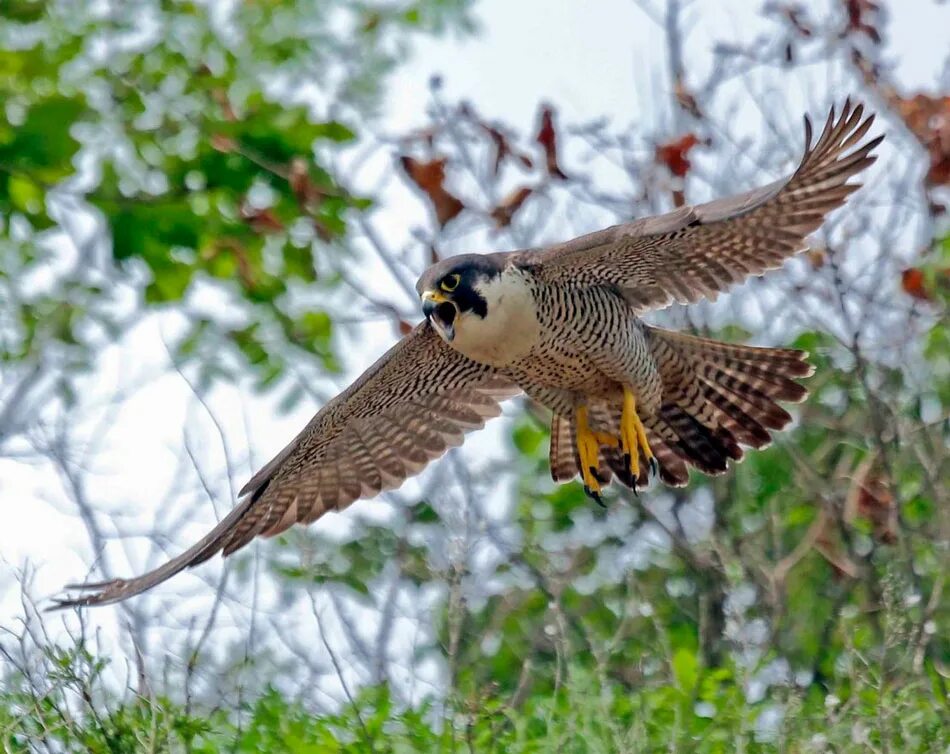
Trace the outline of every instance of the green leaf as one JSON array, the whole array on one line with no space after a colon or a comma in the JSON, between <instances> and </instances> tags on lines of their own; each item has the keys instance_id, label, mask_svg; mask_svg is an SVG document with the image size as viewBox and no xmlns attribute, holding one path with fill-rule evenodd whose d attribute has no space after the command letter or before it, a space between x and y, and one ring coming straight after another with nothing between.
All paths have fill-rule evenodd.
<instances>
[{"instance_id":1,"label":"green leaf","mask_svg":"<svg viewBox=\"0 0 950 754\"><path fill-rule=\"evenodd\" d=\"M513 430L512 437L515 446L520 452L526 456L532 457L537 454L548 435L548 432L541 428L538 423L532 420L526 420L517 424Z\"/></svg>"},{"instance_id":2,"label":"green leaf","mask_svg":"<svg viewBox=\"0 0 950 754\"><path fill-rule=\"evenodd\" d=\"M412 508L412 519L414 523L425 524L435 524L441 522L441 518L435 509L429 503L420 503Z\"/></svg>"},{"instance_id":3,"label":"green leaf","mask_svg":"<svg viewBox=\"0 0 950 754\"><path fill-rule=\"evenodd\" d=\"M699 679L699 673L700 665L696 654L693 650L683 647L674 652L672 663L675 678L679 687L688 694L692 694L696 687Z\"/></svg>"},{"instance_id":4,"label":"green leaf","mask_svg":"<svg viewBox=\"0 0 950 754\"><path fill-rule=\"evenodd\" d=\"M75 172L71 161L81 145L70 133L74 124L86 107L81 99L62 96L55 96L35 104L29 109L24 122L13 127L13 139L0 140L0 163L17 171L29 174L35 179L47 183L54 183Z\"/></svg>"},{"instance_id":5,"label":"green leaf","mask_svg":"<svg viewBox=\"0 0 950 754\"><path fill-rule=\"evenodd\" d=\"M176 246L194 249L198 248L202 220L192 212L185 202L161 202L157 200L153 203L126 202L119 204L104 202L98 205L106 215L112 231L113 255L118 261L138 256L144 259L154 271L164 267L172 248Z\"/></svg>"},{"instance_id":6,"label":"green leaf","mask_svg":"<svg viewBox=\"0 0 950 754\"><path fill-rule=\"evenodd\" d=\"M21 23L33 23L41 19L45 13L47 4L46 0L5 0L0 6L0 17L5 18Z\"/></svg>"},{"instance_id":7,"label":"green leaf","mask_svg":"<svg viewBox=\"0 0 950 754\"><path fill-rule=\"evenodd\" d=\"M355 132L345 125L337 121L329 121L324 123L316 124L313 130L316 139L325 139L340 143L352 141L356 138Z\"/></svg>"},{"instance_id":8,"label":"green leaf","mask_svg":"<svg viewBox=\"0 0 950 754\"><path fill-rule=\"evenodd\" d=\"M284 267L287 275L291 277L295 277L311 283L316 280L316 275L312 250L309 246L299 248L288 243L284 245L283 252Z\"/></svg>"},{"instance_id":9,"label":"green leaf","mask_svg":"<svg viewBox=\"0 0 950 754\"><path fill-rule=\"evenodd\" d=\"M14 174L9 177L7 184L7 190L11 201L14 207L29 215L37 215L44 212L44 205L45 192L37 183L25 175L21 174Z\"/></svg>"},{"instance_id":10,"label":"green leaf","mask_svg":"<svg viewBox=\"0 0 950 754\"><path fill-rule=\"evenodd\" d=\"M144 295L146 304L162 304L180 300L184 295L192 278L193 270L190 266L175 262L171 262L152 272L155 278L146 286Z\"/></svg>"}]
</instances>

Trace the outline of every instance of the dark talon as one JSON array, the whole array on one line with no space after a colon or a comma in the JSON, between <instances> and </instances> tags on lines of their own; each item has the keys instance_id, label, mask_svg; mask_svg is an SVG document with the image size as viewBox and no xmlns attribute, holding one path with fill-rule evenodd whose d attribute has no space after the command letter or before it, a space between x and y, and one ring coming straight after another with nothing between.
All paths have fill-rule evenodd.
<instances>
[{"instance_id":1,"label":"dark talon","mask_svg":"<svg viewBox=\"0 0 950 754\"><path fill-rule=\"evenodd\" d=\"M601 508L606 508L605 502L604 504L599 493L594 491L589 487L585 484L584 489L585 494L595 501Z\"/></svg>"},{"instance_id":2,"label":"dark talon","mask_svg":"<svg viewBox=\"0 0 950 754\"><path fill-rule=\"evenodd\" d=\"M658 462L656 458L651 456L649 460L650 474L652 476L659 476L660 472L660 467Z\"/></svg>"},{"instance_id":3,"label":"dark talon","mask_svg":"<svg viewBox=\"0 0 950 754\"><path fill-rule=\"evenodd\" d=\"M605 478L603 474L601 474L599 470L594 467L589 467L590 474L594 479L602 485L606 485L610 478Z\"/></svg>"}]
</instances>

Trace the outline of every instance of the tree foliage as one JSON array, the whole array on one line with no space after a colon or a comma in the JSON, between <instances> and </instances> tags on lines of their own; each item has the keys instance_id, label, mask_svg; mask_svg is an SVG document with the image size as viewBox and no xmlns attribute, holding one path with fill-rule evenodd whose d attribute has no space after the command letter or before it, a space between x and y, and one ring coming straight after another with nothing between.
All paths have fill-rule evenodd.
<instances>
[{"instance_id":1,"label":"tree foliage","mask_svg":"<svg viewBox=\"0 0 950 754\"><path fill-rule=\"evenodd\" d=\"M325 369L333 369L332 322L317 302L339 283L338 266L353 262L343 240L349 218L371 207L369 198L353 195L339 179L334 150L353 141L361 121L376 109L384 76L403 54L408 34L437 31L463 17L464 3L426 1L384 4L250 2L216 15L211 4L157 1L98 7L67 2L19 0L4 5L0 62L0 176L2 338L0 356L11 370L43 367L68 396L73 378L93 366L97 347L120 336L147 310L172 308L186 318L175 348L182 360L199 360L206 378L234 379L239 369L251 368L262 387L286 373L290 355L316 357ZM48 284L22 286L56 260L61 268ZM201 304L200 290L211 285L222 297L213 308ZM304 96L307 87L319 88L320 97ZM224 352L237 356L228 370Z\"/></svg>"},{"instance_id":2,"label":"tree foliage","mask_svg":"<svg viewBox=\"0 0 950 754\"><path fill-rule=\"evenodd\" d=\"M337 370L335 292L350 290L348 272L371 256L411 290L412 273L476 238L516 247L751 186L790 149L788 134L767 119L735 165L712 161L745 143L734 110L777 69L787 76L821 63L835 82L879 103L890 150L882 168L785 272L746 285L742 299L663 313L659 321L732 340L785 343L809 350L817 370L793 428L720 479L694 476L687 489L609 496L605 510L592 505L578 484L552 485L547 470L547 416L528 402L504 426L504 461L491 458L467 470L451 455L422 486L377 517L350 510L347 534L297 530L260 549L270 603L245 613L241 597L259 587L250 560L237 559L202 628L175 634L162 607L127 607L127 657L111 657L84 619L55 636L26 596L21 624L1 640L0 744L11 751L702 751L939 751L948 746L950 626L945 589L950 511L950 239L945 228L950 101L942 92L906 92L884 65L887 25L877 3L830 3L824 10L778 5L763 8L769 43L715 45L711 73L699 76L681 57L690 17L672 0L658 17L669 47L666 117L634 126L562 122L554 105L539 105L536 125L518 128L480 114L477 104L448 102L436 80L425 127L381 144L430 218L404 254L371 231L377 196L355 189L341 155L369 141L386 72L404 58L406 34L469 28L464 3L246 2L220 17L200 3L150 2L101 13L69 3L17 1L5 6L0 60L0 353L3 363L0 445L37 423L52 394L68 418L82 406L70 386L97 367L96 349L156 312L179 318L173 360L205 391L251 370L256 385L300 401L295 369L324 376ZM363 289L367 310L407 328L399 303ZM241 617L237 637L219 639L224 608ZM77 493L75 501L97 550L97 518ZM79 472L58 454L58 468Z\"/></svg>"}]
</instances>

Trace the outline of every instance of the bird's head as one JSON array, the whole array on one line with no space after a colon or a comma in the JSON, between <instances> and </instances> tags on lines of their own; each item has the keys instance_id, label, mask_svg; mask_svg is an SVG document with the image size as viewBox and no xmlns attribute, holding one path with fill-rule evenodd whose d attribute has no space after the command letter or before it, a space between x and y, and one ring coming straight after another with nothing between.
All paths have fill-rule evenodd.
<instances>
[{"instance_id":1,"label":"bird's head","mask_svg":"<svg viewBox=\"0 0 950 754\"><path fill-rule=\"evenodd\" d=\"M501 274L504 265L500 255L467 254L444 260L429 268L420 278L416 286L422 302L423 313L443 339L450 343L454 338L458 329L465 327L466 321L472 318L486 319L489 305L484 292L487 286Z\"/></svg>"}]
</instances>

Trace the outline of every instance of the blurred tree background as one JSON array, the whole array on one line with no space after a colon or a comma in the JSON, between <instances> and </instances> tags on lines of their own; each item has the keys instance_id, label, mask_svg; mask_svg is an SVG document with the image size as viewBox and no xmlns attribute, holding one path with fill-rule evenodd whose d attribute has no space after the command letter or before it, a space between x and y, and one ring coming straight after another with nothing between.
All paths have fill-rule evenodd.
<instances>
[{"instance_id":1,"label":"blurred tree background","mask_svg":"<svg viewBox=\"0 0 950 754\"><path fill-rule=\"evenodd\" d=\"M907 82L895 73L902 51L889 42L889 19L928 4L854 0L751 4L740 12L754 34L732 38L706 30L708 9L680 0L634 2L641 22L663 38L664 59L648 60L649 108L618 124L598 114L567 123L555 102L537 104L536 123L509 123L468 100L455 101L436 77L412 129L393 133L387 122L388 88L420 39L478 35L477 5L465 0L233 2L4 0L0 19L0 469L25 469L57 480L59 512L80 525L83 552L62 554L102 577L139 572L193 541L233 502L234 491L306 416L419 317L412 284L425 265L457 251L530 246L762 183L785 173L801 153L801 110L817 121L850 93L876 110L889 139L862 189L785 269L713 304L662 312L654 321L737 340L807 348L818 369L794 427L720 479L694 477L685 490L612 495L602 511L574 483L556 488L548 477L546 417L536 406L517 402L491 428L402 490L249 550L117 608L51 616L34 580L40 563L1 563L0 744L4 751L351 751L625 751L938 752L949 748L950 611L945 589L950 529L950 240L947 219L950 178L950 28L921 30L935 62L932 82ZM175 395L177 403L149 408L182 417L181 442L156 463L166 488L129 477L143 468L132 406L140 396ZM252 411L288 417L263 445L238 396L253 396ZM0 485L0 512L8 525L40 504ZM386 205L415 208L394 220L412 231L394 239ZM46 541L63 533L52 512L38 524ZM158 382L179 392L150 393Z\"/></svg>"}]
</instances>

